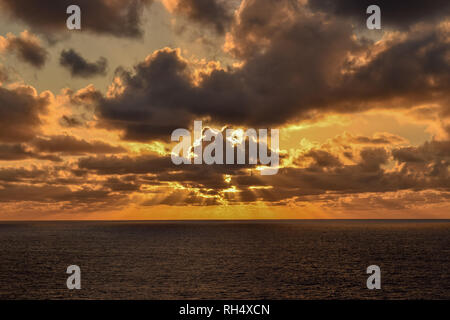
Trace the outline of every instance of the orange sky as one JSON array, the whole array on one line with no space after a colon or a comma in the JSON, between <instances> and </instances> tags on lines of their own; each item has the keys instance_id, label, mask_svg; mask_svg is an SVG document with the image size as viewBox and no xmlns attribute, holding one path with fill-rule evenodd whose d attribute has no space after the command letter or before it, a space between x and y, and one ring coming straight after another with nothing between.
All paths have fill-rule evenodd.
<instances>
[{"instance_id":1,"label":"orange sky","mask_svg":"<svg viewBox=\"0 0 450 320\"><path fill-rule=\"evenodd\" d=\"M361 2L336 2L336 7L326 7L323 0L283 1L256 0L232 1L122 1L117 3L104 0L78 1L82 11L82 30L67 31L65 7L70 1L61 1L56 5L44 0L38 8L24 0L0 0L0 220L117 219L137 220L154 219L222 219L421 218L450 218L450 108L450 29L449 10L432 3L412 2L410 16L397 14L395 5L381 1L383 28L379 30L367 30ZM192 129L194 120L202 120L205 127L243 129L280 129L280 167L277 175L263 176L250 165L173 165L170 156L174 143L169 140L174 129L181 128Z\"/></svg>"}]
</instances>

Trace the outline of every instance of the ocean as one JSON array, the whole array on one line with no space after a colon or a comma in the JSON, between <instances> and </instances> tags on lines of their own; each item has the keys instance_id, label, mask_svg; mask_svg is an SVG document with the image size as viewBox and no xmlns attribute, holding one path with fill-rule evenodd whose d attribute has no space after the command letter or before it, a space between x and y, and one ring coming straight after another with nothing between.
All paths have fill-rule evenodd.
<instances>
[{"instance_id":1,"label":"ocean","mask_svg":"<svg viewBox=\"0 0 450 320\"><path fill-rule=\"evenodd\" d=\"M0 299L450 299L450 220L298 220L294 221L118 221L62 222L0 222ZM369 290L366 286L366 267L377 264L381 269L381 290ZM68 290L66 286L68 265L78 265L81 270L81 290Z\"/></svg>"}]
</instances>

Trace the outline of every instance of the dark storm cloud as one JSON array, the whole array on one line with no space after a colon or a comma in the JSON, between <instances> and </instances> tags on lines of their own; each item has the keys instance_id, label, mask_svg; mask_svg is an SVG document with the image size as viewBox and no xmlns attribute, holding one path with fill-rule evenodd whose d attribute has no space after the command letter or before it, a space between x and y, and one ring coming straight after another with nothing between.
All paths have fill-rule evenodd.
<instances>
[{"instance_id":1,"label":"dark storm cloud","mask_svg":"<svg viewBox=\"0 0 450 320\"><path fill-rule=\"evenodd\" d=\"M34 91L30 88L26 87L21 87L14 89L8 89L0 87L0 142L23 142L31 139L39 132L41 123L39 115L45 113L51 99L46 95L36 96Z\"/></svg>"},{"instance_id":2,"label":"dark storm cloud","mask_svg":"<svg viewBox=\"0 0 450 320\"><path fill-rule=\"evenodd\" d=\"M79 0L75 1L69 0L42 0L38 1L20 0L0 0L0 4L5 11L10 14L11 19L18 19L24 22L37 31L47 33L51 33L57 31L67 31L66 22L68 16L66 12L67 7L74 4L78 5L81 9L82 25L82 30L119 37L129 37L133 38L140 37L144 31L141 28L141 15L145 5L151 4L152 0L124 0L120 1L98 0Z\"/></svg>"},{"instance_id":3,"label":"dark storm cloud","mask_svg":"<svg viewBox=\"0 0 450 320\"><path fill-rule=\"evenodd\" d=\"M191 126L193 119L208 117L219 124L248 125L254 127L282 125L286 122L310 118L319 113L334 112L345 113L363 111L376 107L391 108L409 107L422 103L441 103L448 94L450 87L450 67L448 60L450 45L445 36L445 29L433 28L408 34L406 39L396 41L376 56L372 53L371 42L357 40L353 35L353 29L349 22L332 18L325 20L322 15L308 15L292 6L292 1L246 1L230 33L229 51L244 62L242 68L217 69L201 75L199 83L193 84L192 65L180 56L179 51L168 49L159 50L135 67L134 72L122 70L118 73L124 82L123 92L109 98L97 97L99 124L106 128L124 130L124 139L144 141L155 139L168 139L173 129ZM349 58L349 54L368 57L366 64L360 65ZM290 10L290 15L286 16L286 10Z\"/></svg>"},{"instance_id":4,"label":"dark storm cloud","mask_svg":"<svg viewBox=\"0 0 450 320\"><path fill-rule=\"evenodd\" d=\"M93 141L89 142L85 140L81 139L77 139L76 137L59 135L60 136L54 136L42 138L36 138L31 141L31 145L39 152L58 153L69 155L80 155L88 153L100 154L111 153L123 153L127 151L123 148L118 146L113 146L109 144L99 141Z\"/></svg>"},{"instance_id":5,"label":"dark storm cloud","mask_svg":"<svg viewBox=\"0 0 450 320\"><path fill-rule=\"evenodd\" d=\"M421 0L405 1L380 0L376 1L368 0L309 0L309 5L312 9L325 12L336 15L355 18L361 25L361 27L365 27L367 16L366 11L367 7L374 4L379 6L381 10L381 16L382 24L402 28L407 28L414 24L421 22L434 21L450 14L450 2L446 0L423 1Z\"/></svg>"},{"instance_id":6,"label":"dark storm cloud","mask_svg":"<svg viewBox=\"0 0 450 320\"><path fill-rule=\"evenodd\" d=\"M100 75L105 75L107 68L108 64L107 59L103 57L99 58L97 62L89 62L73 49L63 50L60 56L60 65L68 69L73 77L77 77L88 78Z\"/></svg>"},{"instance_id":7,"label":"dark storm cloud","mask_svg":"<svg viewBox=\"0 0 450 320\"><path fill-rule=\"evenodd\" d=\"M10 53L14 54L21 60L32 65L33 66L39 68L43 67L48 57L48 51L43 47L42 47L37 38L33 35L26 31L22 33L17 37L9 33L6 38L0 37L0 48Z\"/></svg>"},{"instance_id":8,"label":"dark storm cloud","mask_svg":"<svg viewBox=\"0 0 450 320\"><path fill-rule=\"evenodd\" d=\"M208 0L173 0L169 2L173 12L186 16L190 20L201 24L213 26L219 34L223 34L231 23L232 19L232 15L226 5L226 1Z\"/></svg>"}]
</instances>

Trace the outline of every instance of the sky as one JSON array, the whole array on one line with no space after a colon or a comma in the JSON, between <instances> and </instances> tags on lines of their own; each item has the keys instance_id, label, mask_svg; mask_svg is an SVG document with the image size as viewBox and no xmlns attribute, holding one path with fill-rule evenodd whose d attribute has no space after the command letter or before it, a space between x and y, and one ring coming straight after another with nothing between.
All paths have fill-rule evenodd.
<instances>
[{"instance_id":1,"label":"sky","mask_svg":"<svg viewBox=\"0 0 450 320\"><path fill-rule=\"evenodd\" d=\"M0 220L93 220L248 219L320 219L324 218L387 219L419 219L450 218L450 5L449 1L283 0L62 0L58 1L0 0ZM191 130L195 120L201 120L204 127L217 130L278 129L280 162L277 175L260 175L259 165L175 165L171 160L173 130L180 128ZM74 3L81 8L81 30L68 30L66 8ZM381 9L381 29L368 30L366 8L376 3Z\"/></svg>"}]
</instances>

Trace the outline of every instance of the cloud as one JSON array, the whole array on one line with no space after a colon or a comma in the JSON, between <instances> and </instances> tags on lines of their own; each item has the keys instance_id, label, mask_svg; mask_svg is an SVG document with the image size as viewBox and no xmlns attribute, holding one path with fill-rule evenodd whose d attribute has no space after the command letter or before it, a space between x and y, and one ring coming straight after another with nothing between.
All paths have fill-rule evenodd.
<instances>
[{"instance_id":1,"label":"cloud","mask_svg":"<svg viewBox=\"0 0 450 320\"><path fill-rule=\"evenodd\" d=\"M124 139L143 141L163 136L167 137L174 129L186 126L193 116L190 110L184 110L191 105L190 99L194 98L194 94L187 69L188 63L180 58L178 51L165 49L157 52L147 58L145 62L138 64L135 68L137 74L133 75L125 70L121 70L121 76L125 84L124 93L116 97L102 97L96 100L98 104L97 111L100 118L99 125L112 129L125 129ZM177 112L176 118L173 113Z\"/></svg>"},{"instance_id":2,"label":"cloud","mask_svg":"<svg viewBox=\"0 0 450 320\"><path fill-rule=\"evenodd\" d=\"M343 164L336 161L330 162L315 163L303 168L289 167L281 168L278 174L269 179L263 176L237 176L232 178L232 183L239 190L254 193L254 198L263 201L279 203L290 200L295 202L320 200L325 195L334 195L335 199L341 198L351 194L380 193L392 192L404 190L424 190L435 189L448 190L450 179L449 174L434 175L427 169L410 171L400 168L393 170L382 169L383 165L387 164L389 154L383 149L366 148L359 153L359 161L354 164ZM242 202L237 192L230 202ZM264 189L254 188L258 186L264 187Z\"/></svg>"},{"instance_id":3,"label":"cloud","mask_svg":"<svg viewBox=\"0 0 450 320\"><path fill-rule=\"evenodd\" d=\"M22 168L0 168L0 181L5 182L16 182L31 181L43 178L45 178L48 172L44 170L34 168L29 170Z\"/></svg>"},{"instance_id":4,"label":"cloud","mask_svg":"<svg viewBox=\"0 0 450 320\"><path fill-rule=\"evenodd\" d=\"M386 107L395 108L395 106L412 107L422 104L443 103L448 96L450 80L450 65L448 61L448 55L450 51L450 42L446 39L445 30L437 28L430 31L426 30L422 31L411 32L406 40L393 43L389 48L377 55L367 64L356 69L352 75L343 79L342 88L335 91L337 95L342 96L348 95L348 102L341 107L350 107L347 105L358 103L361 108L368 107L370 100L376 105L382 102Z\"/></svg>"},{"instance_id":5,"label":"cloud","mask_svg":"<svg viewBox=\"0 0 450 320\"><path fill-rule=\"evenodd\" d=\"M392 153L393 153L394 158L400 162L404 163L415 164L413 163L428 165L428 168L432 166L436 169L440 168L445 171L450 164L450 140L441 141L431 140L433 141L428 141L421 145L417 147L406 147L394 149Z\"/></svg>"},{"instance_id":6,"label":"cloud","mask_svg":"<svg viewBox=\"0 0 450 320\"><path fill-rule=\"evenodd\" d=\"M79 127L83 126L84 122L84 121L74 116L63 115L60 120L59 122L61 126L70 128Z\"/></svg>"},{"instance_id":7,"label":"cloud","mask_svg":"<svg viewBox=\"0 0 450 320\"><path fill-rule=\"evenodd\" d=\"M9 79L9 75L7 69L2 65L0 65L0 85L1 87L2 83L7 82Z\"/></svg>"},{"instance_id":8,"label":"cloud","mask_svg":"<svg viewBox=\"0 0 450 320\"><path fill-rule=\"evenodd\" d=\"M354 3L337 1L332 9L324 8L322 1L310 1L307 7L296 1L244 0L232 19L223 9L224 2L172 1L171 11L199 24L210 26L226 38L224 49L237 63L223 66L217 61L199 61L181 56L182 49L164 48L152 53L132 69L119 68L107 94L91 85L76 92L66 88L57 98L65 103L64 110L45 120L58 122L64 129L75 133L83 130L83 137L104 128L115 132L103 132L101 140L87 140L64 134L49 135L43 120L52 98L50 93L37 94L33 88L19 85L0 87L0 159L16 167L0 168L0 202L25 206L33 202L33 208L61 210L98 210L104 207L115 209L124 204L184 206L234 204L300 205L304 203L317 203L334 208L384 208L395 210L441 202L448 203L450 150L445 119L449 114L450 84L448 24L439 22L447 7L438 14L433 4L421 3L424 12L431 12L428 17L418 18L418 22L427 22L410 27L413 21L404 17L397 23L389 23L389 13L382 8L382 21L402 32L386 31L378 42L359 36L352 15ZM204 126L269 128L318 119L327 114L361 112L377 108L404 112L420 111L441 130L440 137L419 145L410 145L406 139L388 132L380 132L370 135L344 133L323 143L281 152L281 167L275 176L261 176L251 165L235 166L175 166L168 155L169 144L157 143L165 155L151 153L153 140L167 140L175 128L190 128L194 120L204 119ZM84 28L92 32L123 37L139 37L142 33L140 26L140 10L148 1L82 1L82 9L108 6L106 17L115 17L102 26L88 14ZM65 30L65 8L60 12L61 0L41 16L17 11L25 1L1 1L9 12L41 31L60 32ZM73 50L65 50L60 57L73 76L88 77L106 72L106 61L89 62ZM143 142L126 144L133 152L102 140L115 135L120 130L122 139ZM28 159L49 160L54 162L27 161L28 168L21 168L14 162ZM135 19L121 25L130 13ZM57 14L63 17L45 21Z\"/></svg>"},{"instance_id":9,"label":"cloud","mask_svg":"<svg viewBox=\"0 0 450 320\"><path fill-rule=\"evenodd\" d=\"M42 47L38 38L34 35L27 31L23 31L18 38L9 32L6 37L7 38L0 36L0 51L5 51L11 53L13 53L21 60L28 63L37 68L42 68L47 60L48 56L48 51Z\"/></svg>"},{"instance_id":10,"label":"cloud","mask_svg":"<svg viewBox=\"0 0 450 320\"><path fill-rule=\"evenodd\" d=\"M388 192L380 194L374 193L370 193L355 195L351 195L343 197L334 196L330 197L323 197L321 200L322 206L334 209L355 210L359 210L362 212L386 210L423 209L436 213L436 210L430 209L431 205L436 205L444 207L446 202L450 199L450 193L446 192L432 190L414 191L405 190L405 191Z\"/></svg>"},{"instance_id":11,"label":"cloud","mask_svg":"<svg viewBox=\"0 0 450 320\"><path fill-rule=\"evenodd\" d=\"M174 166L168 157L161 157L154 155L144 155L136 157L97 156L79 159L78 164L79 169L101 175L134 177L132 185L126 186L134 190L137 184L144 185L169 186L171 182L180 185L186 192L178 191L179 198L171 204L179 206L181 199L185 200L189 198L186 193L195 192L195 197L190 199L197 199L202 204L205 196L232 203L251 203L257 201L264 201L278 203L289 200L302 201L307 197L329 195L333 194L340 195L374 192L388 192L411 189L418 190L425 190L435 188L441 188L447 184L447 190L449 175L431 176L425 166L422 170L416 170L413 175L399 167L394 170L385 169L391 158L390 152L383 147L379 148L363 147L356 154L351 163L345 163L340 160L345 155L317 148L304 153L299 157L313 159L305 166L295 166L289 165L281 168L278 174L270 177L252 174L248 167L244 166L231 170L225 166ZM149 201L146 205L162 203ZM233 185L235 192L227 192ZM223 178L227 175L231 177L229 181Z\"/></svg>"},{"instance_id":12,"label":"cloud","mask_svg":"<svg viewBox=\"0 0 450 320\"><path fill-rule=\"evenodd\" d=\"M137 38L141 37L143 33L141 26L141 16L144 6L152 4L152 0L124 0L120 1L98 0L79 0L75 3L70 0L44 0L31 2L27 0L0 0L1 7L15 19L19 19L27 24L37 31L42 33L51 34L55 32L67 32L66 21L68 17L65 10L71 5L76 4L81 8L82 18L82 29L94 33L99 34L110 35L118 37Z\"/></svg>"},{"instance_id":13,"label":"cloud","mask_svg":"<svg viewBox=\"0 0 450 320\"><path fill-rule=\"evenodd\" d=\"M48 107L51 101L51 95L47 91L38 96L33 88L24 86L20 86L13 89L9 89L0 87L0 141L9 143L14 142L22 142L30 140L40 132L41 122L40 116L46 113Z\"/></svg>"},{"instance_id":14,"label":"cloud","mask_svg":"<svg viewBox=\"0 0 450 320\"><path fill-rule=\"evenodd\" d=\"M219 34L223 34L231 23L232 17L226 5L226 1L210 0L162 0L165 6L170 12L185 16L190 20L200 24L212 26Z\"/></svg>"},{"instance_id":15,"label":"cloud","mask_svg":"<svg viewBox=\"0 0 450 320\"><path fill-rule=\"evenodd\" d=\"M93 141L89 142L72 136L59 135L57 136L53 136L33 139L30 144L39 152L60 153L67 155L82 155L87 153L102 154L124 153L127 150L119 146L113 146L107 143L100 141Z\"/></svg>"},{"instance_id":16,"label":"cloud","mask_svg":"<svg viewBox=\"0 0 450 320\"><path fill-rule=\"evenodd\" d=\"M375 145L389 145L404 144L408 142L406 139L397 135L385 132L381 133L376 133L371 137L360 135L355 135L345 132L345 133L334 138L333 141L334 143L349 144Z\"/></svg>"},{"instance_id":17,"label":"cloud","mask_svg":"<svg viewBox=\"0 0 450 320\"><path fill-rule=\"evenodd\" d=\"M324 15L312 13L287 1L243 1L231 30L227 35L226 49L242 62L240 66L222 68L212 62L215 67L207 71L181 56L180 50L167 48L156 51L134 67L134 71L120 70L117 75L121 84L114 95L99 97L96 102L100 126L115 130L122 130L124 139L142 141L158 139L168 139L170 133L176 128L188 127L194 119L206 118L221 125L242 125L254 127L276 126L311 118L328 113L342 113L359 112L377 108L410 108L425 104L444 104L448 96L450 80L450 66L448 59L450 44L445 36L447 27L427 28L404 34L403 38L388 38L381 41L384 50L379 50L380 45L366 39L358 39L350 22L336 18L325 19Z\"/></svg>"},{"instance_id":18,"label":"cloud","mask_svg":"<svg viewBox=\"0 0 450 320\"><path fill-rule=\"evenodd\" d=\"M89 62L73 49L63 50L60 56L60 65L68 69L73 77L77 77L88 78L101 75L106 75L106 72L108 63L106 58L102 57L96 62Z\"/></svg>"},{"instance_id":19,"label":"cloud","mask_svg":"<svg viewBox=\"0 0 450 320\"><path fill-rule=\"evenodd\" d=\"M396 154L386 147L364 147L347 145L342 148L335 148L328 142L322 146L309 150L298 157L313 160L308 162L300 161L293 162L301 165L288 165L281 168L278 174L270 177L257 175L252 175L248 168L233 171L221 172L213 166L190 166L178 167L172 170L155 170L155 166L151 166L152 181L163 183L175 182L182 185L186 192L177 190L177 199L172 205L178 205L189 198L188 193L195 193L196 204L204 204L205 197L212 197L220 202L237 203L252 203L260 201L281 205L289 201L296 203L307 201L321 201L326 197L333 197L335 203L339 199L358 194L389 193L401 191L414 191L439 190L448 193L450 184L449 165L448 142L428 142L417 148L428 155L428 161L418 166L410 166L400 165L392 167L392 160L396 158ZM378 203L394 209L396 201L386 197ZM356 155L351 159L345 156L344 152L350 149ZM230 176L229 182L224 179L225 173ZM146 205L161 203L149 201ZM120 169L124 174L132 171ZM227 192L232 186L235 192ZM99 162L97 168L101 167Z\"/></svg>"},{"instance_id":20,"label":"cloud","mask_svg":"<svg viewBox=\"0 0 450 320\"><path fill-rule=\"evenodd\" d=\"M0 202L14 202L29 201L41 203L67 203L71 206L77 206L94 203L103 203L112 202L118 196L110 195L110 190L95 190L88 188L84 188L80 190L72 191L68 186L58 186L44 185L40 186L15 184L3 184L0 190Z\"/></svg>"},{"instance_id":21,"label":"cloud","mask_svg":"<svg viewBox=\"0 0 450 320\"><path fill-rule=\"evenodd\" d=\"M409 199L407 204L399 192L426 192L428 201L435 203L448 199L450 180L448 169L450 161L448 141L431 141L417 147L400 148L382 143L383 147L367 147L365 142L371 138L366 136L363 144L349 145L337 137L321 145L300 153L292 163L285 162L277 175L267 176L252 173L249 166L238 166L231 168L224 166L174 166L169 157L155 154L94 156L79 158L72 167L67 164L46 169L3 168L0 172L0 187L22 192L21 196L5 191L0 191L0 201L23 201L64 203L72 208L90 203L103 203L109 199L123 204L131 201L130 195L138 193L146 199L140 205L148 206L164 204L169 205L197 205L248 204L263 202L274 205L297 204L312 202L327 206L357 209L363 198L377 208L401 209L411 205L420 205L420 200ZM420 160L399 157L398 150L406 150L417 155ZM38 199L35 194L40 191L44 192L43 198ZM350 159L343 154L350 151L354 156ZM60 149L46 151L65 152ZM42 187L43 183L50 187Z\"/></svg>"},{"instance_id":22,"label":"cloud","mask_svg":"<svg viewBox=\"0 0 450 320\"><path fill-rule=\"evenodd\" d=\"M69 156L67 155L78 156L88 154L108 154L125 153L127 150L119 146L113 146L104 142L95 140L90 142L71 136L67 136L59 135L61 136L40 137L36 137L27 143L13 144L0 144L0 160L9 161L29 159L49 160L58 162L62 161L61 156Z\"/></svg>"},{"instance_id":23,"label":"cloud","mask_svg":"<svg viewBox=\"0 0 450 320\"><path fill-rule=\"evenodd\" d=\"M24 144L0 144L0 160L12 161L19 160L29 159L48 160L58 162L62 161L62 159L55 155L38 153L32 150Z\"/></svg>"},{"instance_id":24,"label":"cloud","mask_svg":"<svg viewBox=\"0 0 450 320\"><path fill-rule=\"evenodd\" d=\"M112 191L119 192L130 192L139 191L140 187L139 183L137 183L126 181L120 179L115 177L111 177L105 182L104 187L108 188Z\"/></svg>"},{"instance_id":25,"label":"cloud","mask_svg":"<svg viewBox=\"0 0 450 320\"><path fill-rule=\"evenodd\" d=\"M126 156L122 157L112 156L102 156L82 158L78 161L79 168L94 171L98 174L103 175L120 174L118 175L131 174L139 174L156 173L170 169L174 169L178 168L174 165L169 157L160 157L156 155L142 155L144 156L134 157Z\"/></svg>"},{"instance_id":26,"label":"cloud","mask_svg":"<svg viewBox=\"0 0 450 320\"><path fill-rule=\"evenodd\" d=\"M370 0L308 0L308 5L314 10L326 12L330 14L353 18L360 23L360 26L364 28L367 17L366 10L368 6L375 4L379 6L381 11L382 24L399 28L407 28L417 23L431 21L433 22L450 14L450 3L445 0L425 1L415 0L404 3L400 1L380 0L375 2Z\"/></svg>"},{"instance_id":27,"label":"cloud","mask_svg":"<svg viewBox=\"0 0 450 320\"><path fill-rule=\"evenodd\" d=\"M329 152L322 150L312 150L303 155L306 157L310 157L314 160L316 165L320 167L335 167L340 165L341 163L338 157L337 157L333 155Z\"/></svg>"},{"instance_id":28,"label":"cloud","mask_svg":"<svg viewBox=\"0 0 450 320\"><path fill-rule=\"evenodd\" d=\"M67 210L77 212L95 211L104 210L112 208L120 208L123 204L127 203L127 194L134 191L130 187L125 186L127 180L123 180L123 185L113 179L103 181L96 179L90 179L86 176L77 176L71 173L69 164L65 164L60 166L56 166L23 168L9 167L11 168L0 168L0 202L8 203L8 208L27 209L31 206L38 211L42 212ZM3 204L1 209L7 209ZM41 208L40 204L45 204Z\"/></svg>"}]
</instances>

